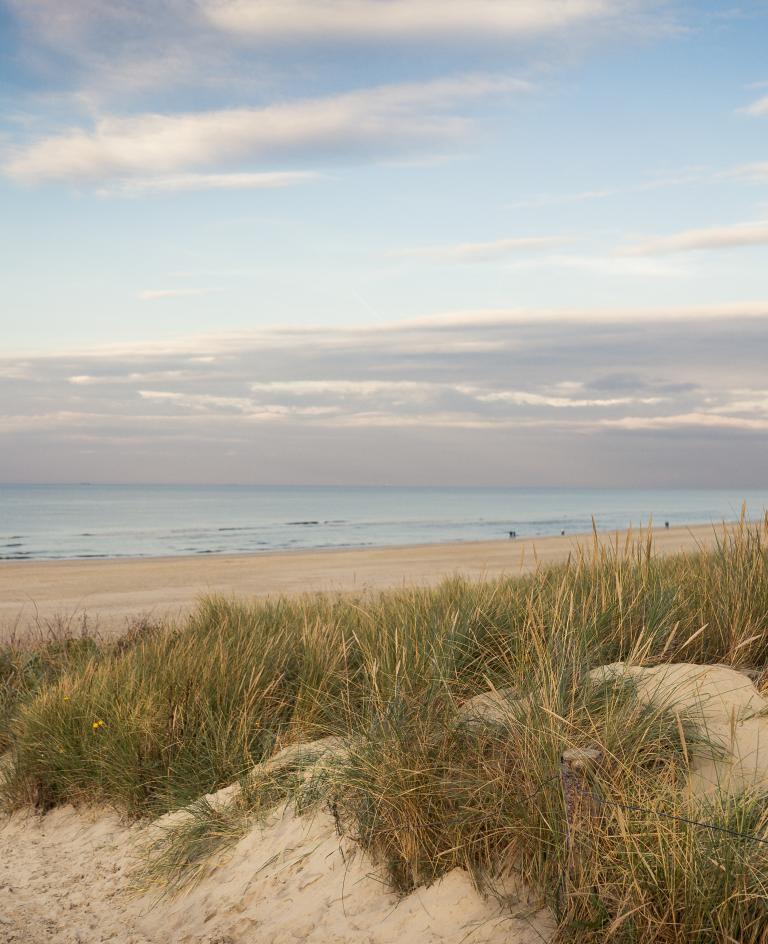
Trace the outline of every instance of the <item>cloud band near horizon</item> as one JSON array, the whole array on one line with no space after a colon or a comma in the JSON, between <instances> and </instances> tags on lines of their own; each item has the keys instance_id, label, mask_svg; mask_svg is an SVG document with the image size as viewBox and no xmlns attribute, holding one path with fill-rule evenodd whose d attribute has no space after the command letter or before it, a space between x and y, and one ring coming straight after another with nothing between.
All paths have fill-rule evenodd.
<instances>
[{"instance_id":1,"label":"cloud band near horizon","mask_svg":"<svg viewBox=\"0 0 768 944\"><path fill-rule=\"evenodd\" d=\"M768 391L763 366L768 360L768 304L706 310L694 338L687 326L694 312L682 309L678 319L634 311L576 321L572 312L555 323L550 318L453 315L365 329L278 328L248 333L181 339L177 342L55 354L19 354L0 358L0 386L5 406L0 421L3 450L0 479L10 480L45 441L67 468L76 468L89 480L87 456L102 449L115 460L123 448L140 449L146 481L162 477L167 459L164 443L175 443L174 454L205 446L208 470L226 449L228 472L243 481L253 452L269 444L271 469L280 463L276 442L291 442L293 450L321 435L326 445L321 457L304 456L304 480L328 480L332 468L337 481L372 481L369 472L344 475L362 438L384 456L387 443L419 431L426 441L438 437L457 462L452 480L465 481L474 461L498 451L503 441L516 450L532 450L544 435L549 443L564 442L580 456L581 469L560 469L560 481L597 474L606 445L619 435L625 456L665 441L672 453L701 436L717 444L741 437L735 448L751 454L765 448L768 425ZM440 456L422 456L421 475L447 480ZM389 478L408 481L408 463L386 465ZM648 470L643 481L669 482L664 469Z\"/></svg>"}]
</instances>

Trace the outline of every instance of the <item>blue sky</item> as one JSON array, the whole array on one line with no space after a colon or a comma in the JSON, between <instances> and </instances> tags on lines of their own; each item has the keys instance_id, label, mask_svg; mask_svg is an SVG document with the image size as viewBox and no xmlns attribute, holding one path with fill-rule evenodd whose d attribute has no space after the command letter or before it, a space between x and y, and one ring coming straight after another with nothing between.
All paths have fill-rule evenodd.
<instances>
[{"instance_id":1,"label":"blue sky","mask_svg":"<svg viewBox=\"0 0 768 944\"><path fill-rule=\"evenodd\" d=\"M621 0L174 0L163 3L117 0L6 0L0 3L0 242L2 277L0 332L0 480L396 482L763 485L768 427L768 66L768 4Z\"/></svg>"}]
</instances>

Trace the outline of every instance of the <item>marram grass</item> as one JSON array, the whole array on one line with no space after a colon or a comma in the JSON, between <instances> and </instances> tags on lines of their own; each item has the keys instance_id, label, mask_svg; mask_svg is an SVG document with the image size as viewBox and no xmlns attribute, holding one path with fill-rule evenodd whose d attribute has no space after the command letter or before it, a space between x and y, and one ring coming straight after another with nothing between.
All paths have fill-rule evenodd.
<instances>
[{"instance_id":1,"label":"marram grass","mask_svg":"<svg viewBox=\"0 0 768 944\"><path fill-rule=\"evenodd\" d=\"M761 835L766 831L765 797L715 798L707 810L684 796L688 752L696 737L694 726L661 707L644 705L626 680L596 682L589 670L618 660L643 665L682 661L764 669L768 666L768 523L742 525L722 534L714 551L658 559L647 536L612 548L600 546L530 577L479 583L451 580L435 589L391 592L355 599L317 596L250 604L207 598L185 624L139 632L127 643L82 642L66 659L10 646L0 657L0 745L11 749L4 791L7 803L47 809L63 802L105 802L132 816L153 816L185 806L147 852L144 883L172 890L201 875L209 856L223 853L273 805L290 801L328 806L345 834L365 847L397 891L406 892L458 866L468 869L480 886L497 893L511 877L522 879L557 910L563 936L579 941L768 942L768 844L751 843L658 816L657 810ZM566 869L564 808L558 779L560 754L568 747L598 746L607 760L600 787L613 801L579 831L579 873ZM345 747L312 786L292 773L253 780L253 767L281 747L334 735ZM492 721L470 721L456 711L466 699L493 688L500 693L506 709ZM223 807L199 798L239 779L247 788Z\"/></svg>"}]
</instances>

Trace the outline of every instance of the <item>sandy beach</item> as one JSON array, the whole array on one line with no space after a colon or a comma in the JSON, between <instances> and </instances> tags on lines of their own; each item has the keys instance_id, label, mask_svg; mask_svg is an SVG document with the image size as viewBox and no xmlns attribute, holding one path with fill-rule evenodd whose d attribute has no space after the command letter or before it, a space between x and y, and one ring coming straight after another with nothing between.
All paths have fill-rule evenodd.
<instances>
[{"instance_id":1,"label":"sandy beach","mask_svg":"<svg viewBox=\"0 0 768 944\"><path fill-rule=\"evenodd\" d=\"M0 639L60 623L79 625L85 619L89 626L107 635L121 632L138 618L173 618L184 614L202 594L219 594L252 597L319 591L344 593L369 591L401 586L428 586L454 574L476 579L531 572L537 565L561 562L580 545L592 543L592 533L531 539L301 552L130 559L0 562ZM712 547L717 531L709 524L653 530L657 553L666 554ZM599 535L602 542L625 541L626 532L607 532Z\"/></svg>"}]
</instances>

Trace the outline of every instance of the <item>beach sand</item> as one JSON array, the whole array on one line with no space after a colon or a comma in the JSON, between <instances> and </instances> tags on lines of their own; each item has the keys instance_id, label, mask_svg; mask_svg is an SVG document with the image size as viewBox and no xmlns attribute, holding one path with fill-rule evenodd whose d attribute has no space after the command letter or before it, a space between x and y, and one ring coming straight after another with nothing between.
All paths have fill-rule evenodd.
<instances>
[{"instance_id":1,"label":"beach sand","mask_svg":"<svg viewBox=\"0 0 768 944\"><path fill-rule=\"evenodd\" d=\"M174 618L182 615L205 593L252 597L319 591L350 593L406 586L429 586L455 574L474 579L530 573L539 563L548 564L564 561L580 545L591 545L593 534L415 546L252 554L81 561L0 561L0 641L53 625L86 625L105 635L121 633L137 618ZM719 531L710 524L654 530L656 552L666 554L712 546ZM605 542L626 541L625 532L604 532L599 539Z\"/></svg>"},{"instance_id":2,"label":"beach sand","mask_svg":"<svg viewBox=\"0 0 768 944\"><path fill-rule=\"evenodd\" d=\"M200 884L179 897L158 901L156 895L131 896L130 887L137 843L145 842L151 825L124 823L107 810L62 807L42 816L22 812L0 821L0 940L9 944L104 944L342 944L541 944L552 939L556 925L550 913L530 896L519 898L511 909L477 893L467 872L455 868L432 885L401 899L388 890L382 876L357 846L337 836L332 818L326 812L299 818L290 811L276 810L264 825L249 832L229 854L212 859Z\"/></svg>"}]
</instances>

